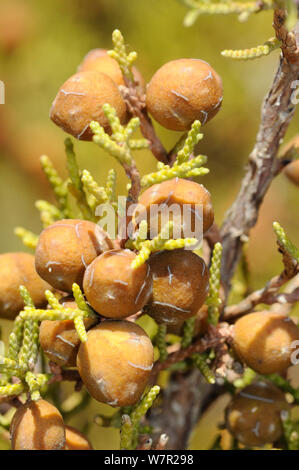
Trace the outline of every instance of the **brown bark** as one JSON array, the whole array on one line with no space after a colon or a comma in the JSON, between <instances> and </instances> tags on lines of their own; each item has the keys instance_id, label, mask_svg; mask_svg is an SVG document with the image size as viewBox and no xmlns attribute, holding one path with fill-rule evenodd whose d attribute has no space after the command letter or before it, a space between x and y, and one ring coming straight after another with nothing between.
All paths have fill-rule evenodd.
<instances>
[{"instance_id":1,"label":"brown bark","mask_svg":"<svg viewBox=\"0 0 299 470\"><path fill-rule=\"evenodd\" d=\"M152 153L158 161L160 161L167 165L168 161L167 153L163 145L157 135L151 120L147 112L145 104L145 98L140 96L135 84L126 80L126 87L122 86L120 87L120 91L127 105L129 112L140 119L140 129L143 135L149 142L149 146Z\"/></svg>"},{"instance_id":2,"label":"brown bark","mask_svg":"<svg viewBox=\"0 0 299 470\"><path fill-rule=\"evenodd\" d=\"M197 422L199 418L203 404L211 392L213 387L202 380L201 374L196 368L185 374L175 373L167 387L161 394L162 401L161 406L153 407L149 417L151 425L154 425L155 434L165 433L168 437L167 449L181 450L186 449L190 434Z\"/></svg>"},{"instance_id":3,"label":"brown bark","mask_svg":"<svg viewBox=\"0 0 299 470\"><path fill-rule=\"evenodd\" d=\"M276 174L276 159L280 144L285 134L295 110L295 105L291 99L294 89L292 85L294 81L299 80L299 63L290 64L282 56L270 90L263 103L261 121L255 145L250 155L246 173L243 179L238 196L230 209L221 228L221 233L223 245L222 280L227 290L240 256L243 243L248 240L250 229L256 224L260 206L271 183Z\"/></svg>"},{"instance_id":4,"label":"brown bark","mask_svg":"<svg viewBox=\"0 0 299 470\"><path fill-rule=\"evenodd\" d=\"M222 344L231 341L231 331L227 324L221 324L216 327L210 325L208 332L204 336L197 339L191 345L184 349L179 349L178 351L172 352L164 362L157 362L153 370L153 376L156 376L160 371L168 368L173 365L190 357L195 353L202 353L211 348L216 348Z\"/></svg>"}]
</instances>

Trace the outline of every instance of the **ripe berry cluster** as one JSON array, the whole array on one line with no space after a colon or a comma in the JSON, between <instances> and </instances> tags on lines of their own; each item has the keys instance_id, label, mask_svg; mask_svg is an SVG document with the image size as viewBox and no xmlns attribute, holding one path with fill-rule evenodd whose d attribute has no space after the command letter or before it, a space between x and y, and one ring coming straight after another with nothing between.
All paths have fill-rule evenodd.
<instances>
[{"instance_id":1,"label":"ripe berry cluster","mask_svg":"<svg viewBox=\"0 0 299 470\"><path fill-rule=\"evenodd\" d=\"M46 355L55 363L65 366L77 366L80 375L86 387L95 399L113 406L128 406L136 403L144 392L153 366L154 356L152 343L143 329L134 322L136 315L145 312L156 320L158 324L165 324L174 327L198 313L206 298L208 290L208 271L204 261L193 252L182 249L158 252L151 255L148 262L136 267L131 266L137 255L134 251L124 248L117 248L117 240L111 240L106 232L93 222L82 220L65 219L58 221L44 229L39 238L35 256L35 268L40 277L54 288L69 294L59 300L64 307L76 308L76 304L71 296L73 283L77 283L83 290L87 301L96 314L96 318L88 318L84 320L87 332L87 341L79 346L79 339L71 321L42 321L40 329L40 343ZM183 204L188 201L204 204L204 224L206 231L213 223L213 212L208 192L196 183L181 179L175 179L158 185L155 189L156 198L161 202L172 199L176 200ZM140 197L148 208L155 200L151 187Z\"/></svg>"},{"instance_id":2,"label":"ripe berry cluster","mask_svg":"<svg viewBox=\"0 0 299 470\"><path fill-rule=\"evenodd\" d=\"M183 245L165 244L162 249L149 250L150 243L158 239L164 228L161 215L153 216L151 209L155 205L167 207L175 205L181 209L188 205L191 215L190 229L194 230L197 216L196 207L202 208L202 231L204 237L215 222L210 193L204 186L191 180L187 171L186 177L170 177L151 185L137 198L145 213L145 220L140 220L139 205L134 211L132 218L134 233L131 240L114 239L94 221L86 218L58 217L46 226L38 238L34 256L23 253L8 253L0 256L0 318L26 321L13 337L11 348L13 353L18 334L35 327L28 313L30 309L19 292L19 286L24 286L30 295L39 325L39 342L44 353L51 362L62 368L75 368L87 390L94 399L114 407L130 407L136 405L146 391L151 380L154 363L154 346L148 334L138 323L139 316L146 314L156 322L162 332L183 336L183 349L187 350L194 338L208 340L225 325L216 325L218 317L213 314L218 311L226 294L220 285L220 259L210 266L195 252L184 248L184 225L178 227ZM187 142L192 151L198 140L193 131L207 121L217 114L222 102L222 85L220 77L205 61L194 59L179 59L167 63L156 72L147 86L137 68L131 67L131 84L118 62L102 49L95 49L87 55L76 73L62 85L51 107L51 119L66 132L79 139L93 140L94 122L116 143L118 130L132 118L132 110L124 96L133 89L145 109L164 127L178 131L189 131ZM256 311L248 314L237 320L232 330L229 352L234 362L240 361L259 374L285 373L291 363L291 345L299 336L299 329L289 317L269 311ZM226 411L226 426L241 444L259 446L277 441L282 435L282 413L290 409L282 391L265 381L256 381L234 395ZM12 449L91 449L89 442L77 431L65 425L58 410L48 402L32 395L16 412L11 424ZM197 355L191 352L182 366L189 367L193 360L205 376L212 357ZM59 312L59 308L72 314L85 309L77 323L75 316L65 319L47 319L43 312ZM114 108L117 124L114 129L105 111L107 104ZM142 226L147 228L145 245L136 243ZM127 173L136 169L126 160L124 166ZM13 362L10 357L5 364L8 375ZM159 167L167 172L171 167L171 161ZM286 173L295 181L294 170L290 168ZM74 286L79 290L82 297L80 301L76 297ZM120 139L120 149L129 144ZM140 262L140 254L145 252L145 259ZM81 327L87 337L78 334ZM164 359L160 347L160 362ZM193 158L190 150L187 160ZM169 353L163 344L165 356ZM52 181L56 178L50 170Z\"/></svg>"},{"instance_id":3,"label":"ripe berry cluster","mask_svg":"<svg viewBox=\"0 0 299 470\"><path fill-rule=\"evenodd\" d=\"M194 121L198 120L204 124L219 111L222 101L222 85L221 78L209 64L199 59L180 59L169 62L161 67L154 75L145 90L145 81L137 68L132 68L133 77L139 94L146 93L146 103L148 111L163 126L169 129L183 131L189 130ZM110 57L104 49L96 49L89 52L79 67L78 72L67 80L61 87L53 103L50 114L51 119L65 131L79 139L91 140L93 135L90 129L90 121L97 121L108 132L112 132L102 108L107 103L114 107L122 125L129 120L129 114L119 88L125 85L126 81L116 60Z\"/></svg>"}]
</instances>

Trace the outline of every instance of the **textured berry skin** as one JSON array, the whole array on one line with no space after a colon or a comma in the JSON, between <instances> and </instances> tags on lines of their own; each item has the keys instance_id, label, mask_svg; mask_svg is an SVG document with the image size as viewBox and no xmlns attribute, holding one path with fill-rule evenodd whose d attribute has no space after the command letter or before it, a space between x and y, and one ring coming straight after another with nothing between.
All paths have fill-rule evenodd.
<instances>
[{"instance_id":1,"label":"textured berry skin","mask_svg":"<svg viewBox=\"0 0 299 470\"><path fill-rule=\"evenodd\" d=\"M239 358L255 371L262 374L268 374L285 371L291 364L291 355L296 349L291 347L293 341L299 340L299 330L293 321L288 317L282 314L266 311L256 312L246 315L238 320L235 325L233 347Z\"/></svg>"},{"instance_id":2,"label":"textured berry skin","mask_svg":"<svg viewBox=\"0 0 299 470\"><path fill-rule=\"evenodd\" d=\"M226 426L238 441L248 446L260 446L277 441L281 436L283 431L281 419L282 413L287 412L289 407L282 392L270 383L263 382L259 382L247 386L234 396L231 401L226 410Z\"/></svg>"},{"instance_id":3,"label":"textured berry skin","mask_svg":"<svg viewBox=\"0 0 299 470\"><path fill-rule=\"evenodd\" d=\"M39 338L41 346L45 354L51 361L61 366L74 367L76 366L76 359L80 342L80 340L76 331L73 320L55 321L46 321L41 322L39 333ZM66 308L78 309L76 302L68 297L60 300L60 303ZM97 319L93 318L87 318L82 321L84 321L85 329L88 330L97 323Z\"/></svg>"},{"instance_id":4,"label":"textured berry skin","mask_svg":"<svg viewBox=\"0 0 299 470\"><path fill-rule=\"evenodd\" d=\"M101 315L108 318L124 318L133 315L142 309L149 297L152 285L152 279L150 274L148 265L144 264L136 269L131 268L131 264L137 255L129 250L112 250L104 253L95 259L87 269L84 276L83 285L84 292L88 301L93 308Z\"/></svg>"},{"instance_id":5,"label":"textured berry skin","mask_svg":"<svg viewBox=\"0 0 299 470\"><path fill-rule=\"evenodd\" d=\"M78 72L91 71L89 70L107 74L114 82L118 86L125 86L125 81L121 70L116 60L110 57L105 49L93 49L87 54L78 68ZM140 93L145 93L145 82L140 72L137 68L133 66L132 71L138 89Z\"/></svg>"},{"instance_id":6,"label":"textured berry skin","mask_svg":"<svg viewBox=\"0 0 299 470\"><path fill-rule=\"evenodd\" d=\"M93 450L93 449L90 443L86 437L80 432L74 428L69 426L65 426L66 440L65 446L65 450Z\"/></svg>"},{"instance_id":7,"label":"textured berry skin","mask_svg":"<svg viewBox=\"0 0 299 470\"><path fill-rule=\"evenodd\" d=\"M179 324L184 320L195 315L203 304L207 295L209 278L207 269L203 259L191 251L182 249L178 250L158 252L150 257L149 264L153 279L153 287L151 297L144 310L159 323L164 323L171 326Z\"/></svg>"},{"instance_id":8,"label":"textured berry skin","mask_svg":"<svg viewBox=\"0 0 299 470\"><path fill-rule=\"evenodd\" d=\"M18 408L13 418L10 429L12 449L15 450L63 450L65 445L65 429L62 417L58 410L50 403L42 399L36 402L30 401Z\"/></svg>"},{"instance_id":9,"label":"textured berry skin","mask_svg":"<svg viewBox=\"0 0 299 470\"><path fill-rule=\"evenodd\" d=\"M38 307L43 307L47 302L44 293L46 290L52 288L44 280L40 278L36 271L34 263L34 256L26 253L19 252L17 253L8 253L0 255L0 318L10 319L13 320L24 307L24 303L19 291L19 286L24 285L28 290L37 308Z\"/></svg>"},{"instance_id":10,"label":"textured berry skin","mask_svg":"<svg viewBox=\"0 0 299 470\"><path fill-rule=\"evenodd\" d=\"M209 325L208 318L208 307L204 304L195 315L196 317L194 327L194 336L201 335L205 334L207 330ZM184 330L185 320L177 320L177 322L173 324L169 323L167 325L167 332L174 335L183 336Z\"/></svg>"},{"instance_id":11,"label":"textured berry skin","mask_svg":"<svg viewBox=\"0 0 299 470\"><path fill-rule=\"evenodd\" d=\"M108 121L104 113L102 108L105 103L109 103L115 110L122 124L127 121L127 117L126 106L116 85L108 75L93 71L84 71L76 74L69 78L61 87L53 103L50 113L51 120L65 131L80 140L92 140L93 134L89 126L92 121L96 121L104 128L106 132L111 132Z\"/></svg>"},{"instance_id":12,"label":"textured berry skin","mask_svg":"<svg viewBox=\"0 0 299 470\"><path fill-rule=\"evenodd\" d=\"M36 250L35 263L38 274L45 280L54 287L65 292L72 293L72 284L77 283L81 287L85 270L90 263L100 254L104 251L113 248L113 244L106 232L97 225L91 222L77 219L64 219L56 222L42 231L40 236Z\"/></svg>"},{"instance_id":13,"label":"textured berry skin","mask_svg":"<svg viewBox=\"0 0 299 470\"><path fill-rule=\"evenodd\" d=\"M88 391L95 400L117 407L133 405L139 400L148 382L154 360L152 343L142 328L131 322L125 321L107 320L92 328L87 334L87 342L81 343L77 359L79 373Z\"/></svg>"},{"instance_id":14,"label":"textured berry skin","mask_svg":"<svg viewBox=\"0 0 299 470\"><path fill-rule=\"evenodd\" d=\"M299 159L295 160L286 166L285 171L285 173L289 180L293 182L296 186L299 186Z\"/></svg>"},{"instance_id":15,"label":"textured berry skin","mask_svg":"<svg viewBox=\"0 0 299 470\"><path fill-rule=\"evenodd\" d=\"M203 125L214 116L219 110L221 106L223 94L222 82L220 77L209 64L199 59L178 59L164 64L153 76L147 88L146 99L147 107L152 116L163 126L168 129L178 131L185 131L189 130L194 120L199 120Z\"/></svg>"},{"instance_id":16,"label":"textured berry skin","mask_svg":"<svg viewBox=\"0 0 299 470\"><path fill-rule=\"evenodd\" d=\"M197 222L202 220L202 229L205 233L213 223L214 219L214 214L210 194L204 186L192 181L180 178L175 178L152 186L142 193L139 199L139 205L134 212L133 219L136 225L146 216L149 224L151 237L156 235L161 229L163 224L161 214L164 203L169 207L175 205L179 206L179 220L174 219L175 226L182 225L185 220L193 232ZM152 207L154 205L159 205L161 210L157 215ZM184 211L184 205L190 205L185 207L185 214ZM170 211L170 218L173 216ZM146 210L146 214L142 213ZM184 236L189 236L188 233Z\"/></svg>"}]
</instances>

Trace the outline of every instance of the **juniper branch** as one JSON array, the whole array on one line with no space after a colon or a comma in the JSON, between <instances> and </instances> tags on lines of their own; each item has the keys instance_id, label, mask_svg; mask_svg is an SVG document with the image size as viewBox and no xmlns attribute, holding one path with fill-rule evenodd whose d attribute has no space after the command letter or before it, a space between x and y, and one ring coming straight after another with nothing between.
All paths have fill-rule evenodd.
<instances>
[{"instance_id":1,"label":"juniper branch","mask_svg":"<svg viewBox=\"0 0 299 470\"><path fill-rule=\"evenodd\" d=\"M266 303L264 304L282 303L290 301L296 301L298 293L296 289L292 292L288 294L279 293L279 289L287 283L291 279L295 277L299 272L299 254L298 250L287 237L282 227L276 222L273 225L275 233L276 233L278 246L283 255L284 269L280 275L274 277L269 281L267 283L265 287L250 294L238 304L226 307L223 317L226 321L233 321L245 314L249 313L251 311L259 304Z\"/></svg>"},{"instance_id":2,"label":"juniper branch","mask_svg":"<svg viewBox=\"0 0 299 470\"><path fill-rule=\"evenodd\" d=\"M269 55L272 52L280 47L281 43L279 39L275 38L271 38L264 43L264 44L253 47L248 49L232 50L224 50L220 53L223 57L230 58L238 60L251 60L265 56Z\"/></svg>"},{"instance_id":3,"label":"juniper branch","mask_svg":"<svg viewBox=\"0 0 299 470\"><path fill-rule=\"evenodd\" d=\"M14 231L15 235L17 235L21 240L25 246L33 250L35 250L38 242L38 235L36 235L32 232L22 227L16 227Z\"/></svg>"},{"instance_id":4,"label":"juniper branch","mask_svg":"<svg viewBox=\"0 0 299 470\"><path fill-rule=\"evenodd\" d=\"M291 36L281 35L283 55L280 59L279 65L270 90L265 99L262 109L261 121L254 149L250 154L246 173L243 179L239 193L235 201L231 207L221 228L221 233L223 249L222 279L227 292L242 251L242 245L247 242L250 229L256 224L260 206L269 187L276 174L276 159L281 141L282 141L295 110L295 103L292 97L293 90L292 85L299 77L299 60L294 60L299 49L299 37L290 32ZM294 37L296 41L296 52L294 48ZM291 46L288 42L291 37Z\"/></svg>"}]
</instances>

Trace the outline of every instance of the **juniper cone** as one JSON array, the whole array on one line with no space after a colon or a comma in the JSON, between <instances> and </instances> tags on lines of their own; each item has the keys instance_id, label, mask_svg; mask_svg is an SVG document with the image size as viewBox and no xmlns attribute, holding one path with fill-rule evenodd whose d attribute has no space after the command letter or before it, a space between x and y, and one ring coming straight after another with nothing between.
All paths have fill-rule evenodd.
<instances>
[{"instance_id":1,"label":"juniper cone","mask_svg":"<svg viewBox=\"0 0 299 470\"><path fill-rule=\"evenodd\" d=\"M245 50L225 50L221 54L228 59L250 60L265 56L280 48L278 68L264 103L257 139L249 158L239 192L221 223L221 213L214 214L216 195L205 175L209 172L208 157L200 153L203 125L220 115L223 95L222 79L217 71L204 60L209 51L201 44L200 57L174 59L159 67L147 85L136 66L137 52L128 50L127 43L119 29L112 32L112 49L93 49L82 60L79 68L59 89L50 112L51 119L65 135L66 174L63 178L48 155L41 156L41 167L53 193L52 201L38 200L36 205L41 221L40 234L27 228L17 227L14 232L32 253L5 253L0 256L0 317L11 330L0 356L0 441L14 450L90 450L94 449L92 423L102 438L115 427L121 450L144 450L187 449L204 412L211 412L220 400L230 399L220 418L210 449L266 449L299 450L299 424L293 409L299 402L299 391L292 379L293 367L298 361L299 329L295 308L299 300L299 249L293 233L282 196L276 220L262 219L263 224L273 224L273 258L276 250L281 258L281 268L263 285L251 277L251 229L256 225L263 200L272 182L282 171L297 185L298 137L279 150L295 110L294 85L299 79L298 2L226 2L181 0L188 10L183 24L190 27L204 15L237 14L241 22L266 10L273 10L273 37ZM114 168L95 174L77 161L76 150L98 150L113 158L124 174L127 184L122 207L118 204L118 173ZM164 128L182 132L174 146L168 152L154 129L150 115ZM5 37L1 27L0 40L6 51L17 48L22 36ZM107 414L91 416L91 398L107 406ZM141 151L148 173L140 174L136 151ZM176 218L171 210L175 204L181 216L188 205L190 225L184 217ZM231 182L227 176L220 186L230 194ZM158 205L166 209L167 220L154 210ZM146 165L151 153L157 167ZM68 426L70 417L76 418L76 428ZM276 197L284 192L277 181ZM283 212L286 228L278 221ZM77 139L76 146L67 133Z\"/></svg>"}]
</instances>

